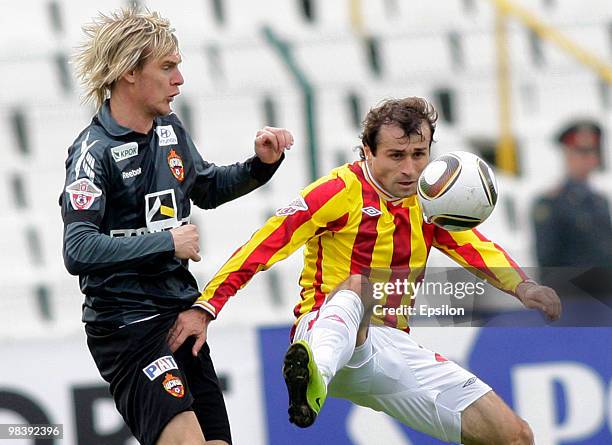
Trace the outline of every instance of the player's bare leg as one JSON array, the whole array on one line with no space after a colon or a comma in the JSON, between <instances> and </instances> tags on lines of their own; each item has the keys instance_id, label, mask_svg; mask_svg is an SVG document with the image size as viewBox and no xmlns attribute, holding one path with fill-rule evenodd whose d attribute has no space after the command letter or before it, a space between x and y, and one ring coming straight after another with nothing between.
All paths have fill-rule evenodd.
<instances>
[{"instance_id":1,"label":"player's bare leg","mask_svg":"<svg viewBox=\"0 0 612 445\"><path fill-rule=\"evenodd\" d=\"M194 412L192 411L185 411L178 414L170 420L166 426L162 431L155 445L201 445L213 443L214 442L205 442L205 440L200 425ZM215 441L218 445L227 444L223 441Z\"/></svg>"},{"instance_id":2,"label":"player's bare leg","mask_svg":"<svg viewBox=\"0 0 612 445\"><path fill-rule=\"evenodd\" d=\"M462 444L467 445L530 445L534 444L533 434L528 424L514 413L506 403L494 392L490 391L464 410L461 417Z\"/></svg>"},{"instance_id":3,"label":"player's bare leg","mask_svg":"<svg viewBox=\"0 0 612 445\"><path fill-rule=\"evenodd\" d=\"M374 302L368 281L360 275L352 275L335 289L329 296L320 310L317 318L310 327L311 332L308 342L302 339L295 342L289 347L284 359L283 372L289 395L289 421L301 427L308 427L314 422L326 398L327 386L337 371L347 363L352 355L356 345L362 344L367 337L367 325L370 319L371 308Z\"/></svg>"}]
</instances>

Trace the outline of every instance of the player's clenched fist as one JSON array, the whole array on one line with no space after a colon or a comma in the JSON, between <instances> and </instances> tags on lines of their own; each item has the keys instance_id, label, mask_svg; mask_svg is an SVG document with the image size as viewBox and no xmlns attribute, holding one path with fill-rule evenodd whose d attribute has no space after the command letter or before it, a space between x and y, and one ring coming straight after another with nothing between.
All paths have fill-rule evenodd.
<instances>
[{"instance_id":1,"label":"player's clenched fist","mask_svg":"<svg viewBox=\"0 0 612 445\"><path fill-rule=\"evenodd\" d=\"M286 129L267 126L257 132L255 139L255 152L257 156L263 163L270 164L277 162L280 158L285 150L289 150L294 142L292 134Z\"/></svg>"},{"instance_id":2,"label":"player's clenched fist","mask_svg":"<svg viewBox=\"0 0 612 445\"><path fill-rule=\"evenodd\" d=\"M169 230L173 238L175 249L175 256L180 259L190 259L197 262L201 260L200 251L198 230L196 226L192 224L188 224Z\"/></svg>"}]
</instances>

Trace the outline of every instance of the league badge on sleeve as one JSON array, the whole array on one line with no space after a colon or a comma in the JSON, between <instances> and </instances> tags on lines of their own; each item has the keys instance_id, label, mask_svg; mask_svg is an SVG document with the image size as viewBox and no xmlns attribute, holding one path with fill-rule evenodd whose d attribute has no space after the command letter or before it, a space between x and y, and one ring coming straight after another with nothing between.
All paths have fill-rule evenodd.
<instances>
[{"instance_id":1,"label":"league badge on sleeve","mask_svg":"<svg viewBox=\"0 0 612 445\"><path fill-rule=\"evenodd\" d=\"M90 208L94 202L96 198L102 195L101 190L88 178L82 178L75 181L66 187L65 191L69 194L72 207L76 210L86 210Z\"/></svg>"},{"instance_id":2,"label":"league badge on sleeve","mask_svg":"<svg viewBox=\"0 0 612 445\"><path fill-rule=\"evenodd\" d=\"M183 182L184 178L184 170L182 158L176 153L174 149L171 149L167 157L168 164L174 177L180 182Z\"/></svg>"}]
</instances>

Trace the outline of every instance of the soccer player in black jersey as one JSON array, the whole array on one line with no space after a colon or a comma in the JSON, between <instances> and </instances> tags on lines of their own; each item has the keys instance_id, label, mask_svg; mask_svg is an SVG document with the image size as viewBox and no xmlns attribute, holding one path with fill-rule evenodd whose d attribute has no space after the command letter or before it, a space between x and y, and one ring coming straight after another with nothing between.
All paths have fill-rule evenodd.
<instances>
[{"instance_id":1,"label":"soccer player in black jersey","mask_svg":"<svg viewBox=\"0 0 612 445\"><path fill-rule=\"evenodd\" d=\"M83 316L89 349L102 376L108 382L118 410L137 439L144 444L230 444L231 440L228 418L208 346L195 348L188 342L174 352L169 349L166 337L178 314L190 308L200 293L196 281L187 268L188 260L200 261L197 227L189 223L191 202L206 210L249 193L270 179L284 158L284 151L293 144L293 136L285 129L266 127L256 133L254 156L241 163L221 167L204 161L171 106L184 81L179 66L181 59L177 40L168 21L156 13L132 7L99 17L84 28L87 38L76 57L77 73L86 91L85 97L96 104L98 111L90 125L79 134L67 153L65 189L60 199L64 224L64 261L69 272L79 276L81 289L85 296Z\"/></svg>"}]
</instances>

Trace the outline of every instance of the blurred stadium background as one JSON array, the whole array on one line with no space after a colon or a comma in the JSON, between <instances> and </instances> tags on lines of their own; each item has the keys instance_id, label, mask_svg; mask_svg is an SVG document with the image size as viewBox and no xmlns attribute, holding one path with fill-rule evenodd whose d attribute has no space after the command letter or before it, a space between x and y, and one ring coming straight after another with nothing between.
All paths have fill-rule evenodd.
<instances>
[{"instance_id":1,"label":"blurred stadium background","mask_svg":"<svg viewBox=\"0 0 612 445\"><path fill-rule=\"evenodd\" d=\"M360 121L370 107L383 98L416 95L430 99L441 113L433 155L460 149L480 154L496 166L501 202L481 230L504 246L522 265L535 265L529 209L536 195L552 187L563 175L562 159L553 134L572 118L592 117L601 123L604 131L604 166L594 179L594 186L612 198L611 146L612 116L612 3L606 0L212 0L140 1L170 19L176 28L183 55L182 68L186 81L174 108L190 130L204 158L222 165L251 156L254 131L265 125L285 126L294 133L296 144L272 182L255 193L213 211L193 210L192 219L200 227L204 260L192 269L203 286L233 250L276 209L292 200L300 188L334 166L356 159ZM0 127L2 160L0 170L0 329L0 423L63 423L65 444L133 444L87 351L80 319L81 296L77 280L64 270L61 254L62 224L57 199L62 189L67 148L95 111L80 104L80 92L68 59L82 37L80 26L100 10L109 11L125 4L124 0L0 0ZM612 329L491 329L426 327L413 330L423 344L474 370L497 390L533 426L538 444L612 444ZM434 444L438 442L407 430L385 416L338 401L330 401L314 429L300 432L288 425L280 366L298 293L297 280L302 257L298 254L258 277L226 308L210 333L213 356L224 385L236 444ZM445 260L434 254L430 264L445 265Z\"/></svg>"}]
</instances>

